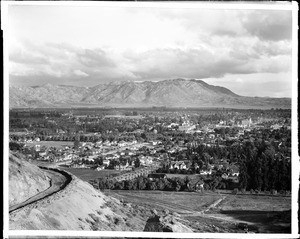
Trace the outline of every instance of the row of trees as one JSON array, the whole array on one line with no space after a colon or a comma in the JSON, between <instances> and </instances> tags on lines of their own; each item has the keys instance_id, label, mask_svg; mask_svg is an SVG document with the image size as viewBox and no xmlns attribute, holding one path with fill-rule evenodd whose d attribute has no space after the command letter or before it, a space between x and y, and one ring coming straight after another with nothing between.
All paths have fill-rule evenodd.
<instances>
[{"instance_id":1,"label":"row of trees","mask_svg":"<svg viewBox=\"0 0 300 239\"><path fill-rule=\"evenodd\" d=\"M139 177L132 180L127 180L118 182L113 179L109 178L100 178L95 182L91 184L95 185L100 189L123 190L150 190L173 191L183 191L210 190L223 189L232 190L239 187L238 182L235 182L231 179L224 179L217 173L208 177L199 177L198 180L192 180L187 176L183 178L179 177L167 178L159 178L153 179L146 177Z\"/></svg>"},{"instance_id":2,"label":"row of trees","mask_svg":"<svg viewBox=\"0 0 300 239\"><path fill-rule=\"evenodd\" d=\"M118 182L113 179L103 178L98 179L97 184L100 189L104 189L127 190L151 190L172 191L194 191L197 189L195 183L193 186L189 177L181 178L176 177L172 178L165 178L151 179L147 177L139 177L133 180L129 180Z\"/></svg>"}]
</instances>

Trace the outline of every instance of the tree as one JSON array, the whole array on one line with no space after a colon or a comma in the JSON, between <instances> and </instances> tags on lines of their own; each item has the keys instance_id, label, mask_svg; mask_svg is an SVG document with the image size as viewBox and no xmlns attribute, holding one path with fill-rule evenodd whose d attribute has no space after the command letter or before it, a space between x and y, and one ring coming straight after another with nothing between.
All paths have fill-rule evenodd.
<instances>
[{"instance_id":1,"label":"tree","mask_svg":"<svg viewBox=\"0 0 300 239\"><path fill-rule=\"evenodd\" d=\"M156 190L157 189L156 182L150 182L149 185L149 189L152 190Z\"/></svg>"},{"instance_id":2,"label":"tree","mask_svg":"<svg viewBox=\"0 0 300 239\"><path fill-rule=\"evenodd\" d=\"M107 189L113 189L114 187L114 183L112 179L108 179L107 181L106 179L105 186Z\"/></svg>"},{"instance_id":3,"label":"tree","mask_svg":"<svg viewBox=\"0 0 300 239\"><path fill-rule=\"evenodd\" d=\"M126 180L128 181L125 181L125 189L128 190L132 190L133 184L134 183L130 180Z\"/></svg>"},{"instance_id":4,"label":"tree","mask_svg":"<svg viewBox=\"0 0 300 239\"><path fill-rule=\"evenodd\" d=\"M100 190L103 189L101 190L106 189L106 179L103 179L99 178L98 181L99 179L98 184Z\"/></svg>"},{"instance_id":5,"label":"tree","mask_svg":"<svg viewBox=\"0 0 300 239\"><path fill-rule=\"evenodd\" d=\"M141 167L140 166L140 162L139 158L136 158L134 162L135 168Z\"/></svg>"},{"instance_id":6,"label":"tree","mask_svg":"<svg viewBox=\"0 0 300 239\"><path fill-rule=\"evenodd\" d=\"M165 188L165 183L166 185L165 180L166 179L159 179L157 183L157 189L160 190L164 190Z\"/></svg>"},{"instance_id":7,"label":"tree","mask_svg":"<svg viewBox=\"0 0 300 239\"><path fill-rule=\"evenodd\" d=\"M9 142L9 149L12 150L21 150L24 145L23 143L11 142Z\"/></svg>"},{"instance_id":8,"label":"tree","mask_svg":"<svg viewBox=\"0 0 300 239\"><path fill-rule=\"evenodd\" d=\"M205 163L206 168L207 167L209 162L210 156L208 153L204 153L203 156L204 161Z\"/></svg>"},{"instance_id":9,"label":"tree","mask_svg":"<svg viewBox=\"0 0 300 239\"><path fill-rule=\"evenodd\" d=\"M184 190L190 191L191 187L190 182L191 184L190 179L187 175L184 180L184 184L183 187L184 185Z\"/></svg>"},{"instance_id":10,"label":"tree","mask_svg":"<svg viewBox=\"0 0 300 239\"><path fill-rule=\"evenodd\" d=\"M122 190L124 189L124 181L120 181L122 182L116 182L115 187L115 189L119 189Z\"/></svg>"},{"instance_id":11,"label":"tree","mask_svg":"<svg viewBox=\"0 0 300 239\"><path fill-rule=\"evenodd\" d=\"M103 165L103 159L100 155L99 157L95 158L94 162L99 165Z\"/></svg>"},{"instance_id":12,"label":"tree","mask_svg":"<svg viewBox=\"0 0 300 239\"><path fill-rule=\"evenodd\" d=\"M79 149L80 143L79 139L80 141L80 136L78 135L75 136L74 145L73 146L75 150Z\"/></svg>"},{"instance_id":13,"label":"tree","mask_svg":"<svg viewBox=\"0 0 300 239\"><path fill-rule=\"evenodd\" d=\"M249 176L247 172L247 168L244 161L243 160L240 164L239 170L240 170L239 174L239 178L240 188L246 189L248 185L248 182Z\"/></svg>"},{"instance_id":14,"label":"tree","mask_svg":"<svg viewBox=\"0 0 300 239\"><path fill-rule=\"evenodd\" d=\"M144 190L146 188L146 184L143 177L139 177L138 179L137 177L137 188L140 190Z\"/></svg>"}]
</instances>

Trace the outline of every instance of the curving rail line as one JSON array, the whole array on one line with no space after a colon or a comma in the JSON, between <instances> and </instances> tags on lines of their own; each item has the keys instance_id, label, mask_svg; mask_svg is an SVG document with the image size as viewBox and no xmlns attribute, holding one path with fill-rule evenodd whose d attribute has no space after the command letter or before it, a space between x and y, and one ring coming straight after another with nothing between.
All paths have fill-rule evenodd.
<instances>
[{"instance_id":1,"label":"curving rail line","mask_svg":"<svg viewBox=\"0 0 300 239\"><path fill-rule=\"evenodd\" d=\"M46 170L52 171L56 173L59 173L64 176L64 181L60 184L62 185L55 185L55 187L54 187L52 179L50 181L50 187L42 192L39 193L31 197L25 201L9 207L9 213L11 213L17 210L27 206L41 200L46 198L64 189L72 180L72 176L68 173L65 171L54 168L49 168L41 166L39 166L41 169ZM47 193L47 190L48 191L50 192Z\"/></svg>"}]
</instances>

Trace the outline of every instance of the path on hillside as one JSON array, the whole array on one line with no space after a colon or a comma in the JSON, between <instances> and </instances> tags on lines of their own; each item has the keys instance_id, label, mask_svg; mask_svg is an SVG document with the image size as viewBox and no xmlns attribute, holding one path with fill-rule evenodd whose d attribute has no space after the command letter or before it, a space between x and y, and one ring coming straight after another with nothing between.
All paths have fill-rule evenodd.
<instances>
[{"instance_id":1,"label":"path on hillside","mask_svg":"<svg viewBox=\"0 0 300 239\"><path fill-rule=\"evenodd\" d=\"M135 194L132 195L129 193L125 195L116 193L112 189L111 191L107 190L104 192L110 196L117 198L122 199L129 202L133 204L142 204L140 203L145 204L156 207L160 207L166 209L180 213L184 213L188 214L194 212L193 208L189 207L190 206L185 206L170 202L168 202L162 199L157 199L149 198Z\"/></svg>"},{"instance_id":2,"label":"path on hillside","mask_svg":"<svg viewBox=\"0 0 300 239\"><path fill-rule=\"evenodd\" d=\"M22 202L9 207L9 213L19 209L36 202L54 194L62 190L63 189L71 182L72 178L69 174L63 171L57 169L40 167L42 171L43 170L47 171L48 176L50 176L50 186L46 189L45 190L40 192L26 200Z\"/></svg>"},{"instance_id":3,"label":"path on hillside","mask_svg":"<svg viewBox=\"0 0 300 239\"><path fill-rule=\"evenodd\" d=\"M118 192L111 191L107 191L110 196L121 198L133 204L141 204L141 203L149 205L155 208L157 207L178 213L180 214L180 217L175 217L179 220L184 222L189 223L189 221L186 217L190 218L195 216L195 218L200 217L204 219L212 219L233 224L244 223L249 225L253 225L256 223L252 223L245 220L233 218L232 216L228 215L221 214L215 213L207 213L217 207L220 203L224 201L227 197L226 195L216 200L202 210L197 212L193 207L188 206L188 203L185 205L174 203L161 199L156 199L143 197L136 194L132 195L128 194L118 194Z\"/></svg>"},{"instance_id":4,"label":"path on hillside","mask_svg":"<svg viewBox=\"0 0 300 239\"><path fill-rule=\"evenodd\" d=\"M221 202L225 200L227 196L223 196L217 200L213 202L206 208L200 211L195 211L195 209L187 205L182 205L166 201L165 200L148 198L141 196L136 195L138 194L130 195L130 193L125 195L123 194L119 194L113 191L109 191L108 195L117 197L120 199L122 198L127 201L134 204L135 203L140 204L142 200L142 202L149 205L154 207L158 207L179 213L182 217L177 218L183 221L188 221L182 218L187 217L198 217L211 219L215 219L221 221L225 221L231 223L241 223L254 224L243 220L239 220L227 215L206 213L218 206Z\"/></svg>"},{"instance_id":5,"label":"path on hillside","mask_svg":"<svg viewBox=\"0 0 300 239\"><path fill-rule=\"evenodd\" d=\"M185 215L195 216L202 215L206 212L212 209L222 202L226 197L227 196L224 196L213 202L203 210L199 211L195 211L194 207L188 205L188 203L184 205L176 203L171 202L163 199L153 198L148 198L143 195L141 195L141 196L136 193L132 194L129 193L131 192L126 193L126 191L121 192L123 193L118 193L118 191L111 190L105 190L107 194L111 196L121 198L132 203L140 204L141 203L147 204L155 207L159 207Z\"/></svg>"}]
</instances>

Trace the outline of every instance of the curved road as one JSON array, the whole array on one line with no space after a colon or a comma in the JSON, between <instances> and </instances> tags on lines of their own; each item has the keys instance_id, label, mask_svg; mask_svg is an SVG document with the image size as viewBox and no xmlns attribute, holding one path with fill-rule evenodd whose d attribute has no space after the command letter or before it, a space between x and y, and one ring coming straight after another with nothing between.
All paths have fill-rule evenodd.
<instances>
[{"instance_id":1,"label":"curved road","mask_svg":"<svg viewBox=\"0 0 300 239\"><path fill-rule=\"evenodd\" d=\"M36 202L52 195L64 189L72 180L72 176L64 171L52 168L40 167L43 170L47 170L47 173L51 175L50 178L50 187L45 190L31 197L25 201L22 202L9 207L9 213L19 209Z\"/></svg>"}]
</instances>

